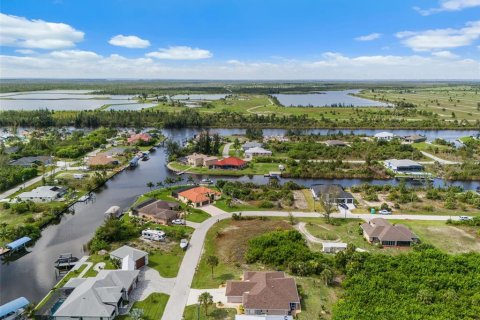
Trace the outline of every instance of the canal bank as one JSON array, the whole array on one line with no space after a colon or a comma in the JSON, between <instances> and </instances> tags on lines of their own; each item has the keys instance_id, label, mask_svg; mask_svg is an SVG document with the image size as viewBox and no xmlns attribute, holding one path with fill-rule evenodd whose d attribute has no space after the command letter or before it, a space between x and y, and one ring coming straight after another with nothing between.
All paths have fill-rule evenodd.
<instances>
[{"instance_id":1,"label":"canal bank","mask_svg":"<svg viewBox=\"0 0 480 320\"><path fill-rule=\"evenodd\" d=\"M141 162L138 167L132 170L126 170L115 176L102 187L94 192L95 201L84 203L78 203L74 205L75 213L62 216L57 225L51 225L43 230L42 236L33 247L28 248L29 253L14 261L3 260L0 266L0 301L8 301L23 295L32 302L39 302L58 281L55 273L54 262L62 253L71 253L78 258L85 255L83 247L92 237L95 231L104 221L104 212L113 205L118 205L123 209L131 205L139 195L148 192L147 182L155 182L163 181L168 177L176 177L175 173L169 171L166 165L166 158L165 149L159 148L156 152L152 153L149 161ZM347 187L363 183L378 184L397 184L397 180L325 179L281 179L280 182L293 181L299 184L307 186L320 183L335 183ZM219 179L264 184L269 183L269 178L261 176L252 176L232 177L191 175L197 180L208 177L214 181ZM180 130L164 130L165 134L171 139L181 142L190 138L200 130L182 129ZM450 182L435 178L434 185L438 186L449 185L460 185L469 191L480 185L479 181L460 181ZM216 131L223 135L243 134L246 130L238 129L220 129ZM263 135L283 135L287 130L265 129ZM467 133L460 131L456 131L450 135L460 136Z\"/></svg>"}]
</instances>

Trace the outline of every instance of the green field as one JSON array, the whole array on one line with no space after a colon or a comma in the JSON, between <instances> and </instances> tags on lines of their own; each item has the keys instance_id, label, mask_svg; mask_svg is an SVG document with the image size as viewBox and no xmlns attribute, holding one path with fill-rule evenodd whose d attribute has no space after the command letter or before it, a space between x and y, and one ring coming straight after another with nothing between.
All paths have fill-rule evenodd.
<instances>
[{"instance_id":1,"label":"green field","mask_svg":"<svg viewBox=\"0 0 480 320\"><path fill-rule=\"evenodd\" d=\"M440 118L453 120L458 119L476 120L480 119L480 91L478 88L466 86L453 86L450 87L414 88L408 90L402 89L391 89L385 90L377 89L372 92L371 90L365 90L361 92L360 96L371 99L388 102L404 101L416 104L419 109L433 112L439 115ZM455 114L456 118L451 117L453 111Z\"/></svg>"},{"instance_id":2,"label":"green field","mask_svg":"<svg viewBox=\"0 0 480 320\"><path fill-rule=\"evenodd\" d=\"M260 175L267 174L271 171L279 171L278 167L280 163L260 163L254 162L250 163L248 167L244 169L240 170L231 170L215 169L211 169L203 167L194 167L177 162L169 162L169 167L175 170L181 171L185 171L192 174L203 174L225 176L233 176L256 175Z\"/></svg>"}]
</instances>

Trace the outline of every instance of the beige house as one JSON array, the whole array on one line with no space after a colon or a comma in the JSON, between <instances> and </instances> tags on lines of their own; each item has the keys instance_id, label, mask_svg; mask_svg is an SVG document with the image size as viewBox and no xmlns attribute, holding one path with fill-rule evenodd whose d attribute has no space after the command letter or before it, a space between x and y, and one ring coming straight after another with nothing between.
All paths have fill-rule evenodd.
<instances>
[{"instance_id":1,"label":"beige house","mask_svg":"<svg viewBox=\"0 0 480 320\"><path fill-rule=\"evenodd\" d=\"M244 272L243 281L227 281L226 293L227 303L238 303L242 304L245 311L245 315L277 315L288 316L295 315L300 308L300 299L296 284L295 279L291 277L286 277L284 272L275 271L271 272Z\"/></svg>"},{"instance_id":2,"label":"beige house","mask_svg":"<svg viewBox=\"0 0 480 320\"><path fill-rule=\"evenodd\" d=\"M393 225L385 219L381 218L375 218L361 225L365 239L371 243L379 243L385 246L409 246L414 243L418 242L418 237L404 225L400 224Z\"/></svg>"},{"instance_id":3,"label":"beige house","mask_svg":"<svg viewBox=\"0 0 480 320\"><path fill-rule=\"evenodd\" d=\"M209 167L213 165L218 159L218 157L205 155L203 154L194 153L188 156L187 157L187 164L196 167Z\"/></svg>"}]
</instances>

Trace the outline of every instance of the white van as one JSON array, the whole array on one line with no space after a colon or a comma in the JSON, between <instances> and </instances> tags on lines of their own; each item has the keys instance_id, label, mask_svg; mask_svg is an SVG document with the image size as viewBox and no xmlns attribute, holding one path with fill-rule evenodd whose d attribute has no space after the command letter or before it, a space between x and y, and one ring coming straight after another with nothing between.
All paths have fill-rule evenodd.
<instances>
[{"instance_id":1,"label":"white van","mask_svg":"<svg viewBox=\"0 0 480 320\"><path fill-rule=\"evenodd\" d=\"M165 239L165 232L159 230L155 230L147 229L142 231L142 237L145 239L155 241L164 241Z\"/></svg>"}]
</instances>

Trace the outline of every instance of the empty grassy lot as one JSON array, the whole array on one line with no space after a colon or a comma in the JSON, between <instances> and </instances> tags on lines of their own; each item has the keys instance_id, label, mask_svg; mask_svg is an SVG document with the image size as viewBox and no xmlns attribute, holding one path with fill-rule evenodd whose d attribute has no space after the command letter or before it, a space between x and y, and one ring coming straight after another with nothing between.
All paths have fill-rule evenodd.
<instances>
[{"instance_id":1,"label":"empty grassy lot","mask_svg":"<svg viewBox=\"0 0 480 320\"><path fill-rule=\"evenodd\" d=\"M204 244L204 251L192 284L192 288L215 288L229 280L239 278L243 271L248 270L257 270L256 266L247 265L244 259L244 255L248 244L248 240L263 233L280 229L292 229L291 225L285 221L276 219L262 221L255 218L255 220L243 220L239 221L229 220L223 220L213 226L208 232ZM211 275L211 268L206 262L206 258L212 254L218 257L219 261L219 265L214 268L214 276Z\"/></svg>"},{"instance_id":2,"label":"empty grassy lot","mask_svg":"<svg viewBox=\"0 0 480 320\"><path fill-rule=\"evenodd\" d=\"M264 233L277 230L287 230L293 228L284 218L270 218L266 220L222 220L209 230L204 245L204 251L192 284L192 288L215 288L231 279L239 279L243 271L254 270L270 270L266 266L259 264L245 264L244 256L249 240ZM320 314L323 318L330 319L332 307L337 300L342 289L338 287L326 287L321 279L314 277L295 277L301 297L302 305L302 311L298 318L301 320L320 319ZM213 255L219 257L219 265L214 268L214 277L211 276L211 267L206 264L206 257ZM185 311L186 319L197 319L190 316L196 315L195 306L188 306Z\"/></svg>"},{"instance_id":3,"label":"empty grassy lot","mask_svg":"<svg viewBox=\"0 0 480 320\"><path fill-rule=\"evenodd\" d=\"M451 112L454 112L457 119L475 120L480 119L480 112L478 103L480 103L480 91L479 87L461 86L456 87L415 88L411 88L409 91L392 89L388 90L383 90L377 89L373 92L369 90L362 91L359 96L375 100L390 102L401 101L410 102L416 104L418 108L436 113L442 118L447 119L454 119Z\"/></svg>"},{"instance_id":4,"label":"empty grassy lot","mask_svg":"<svg viewBox=\"0 0 480 320\"><path fill-rule=\"evenodd\" d=\"M171 162L168 164L170 168L181 171L187 170L187 173L196 174L204 174L224 176L233 176L256 175L260 175L267 174L271 171L278 171L279 163L258 163L254 162L250 163L248 167L244 169L240 170L231 170L215 169L211 169L203 167L193 167L177 162Z\"/></svg>"},{"instance_id":5,"label":"empty grassy lot","mask_svg":"<svg viewBox=\"0 0 480 320\"><path fill-rule=\"evenodd\" d=\"M438 248L447 252L454 253L470 252L471 251L480 252L480 238L475 233L474 228L463 226L451 226L442 221L406 221L404 220L400 221L392 220L392 223L401 223L409 227L420 238L422 242L431 244Z\"/></svg>"}]
</instances>

